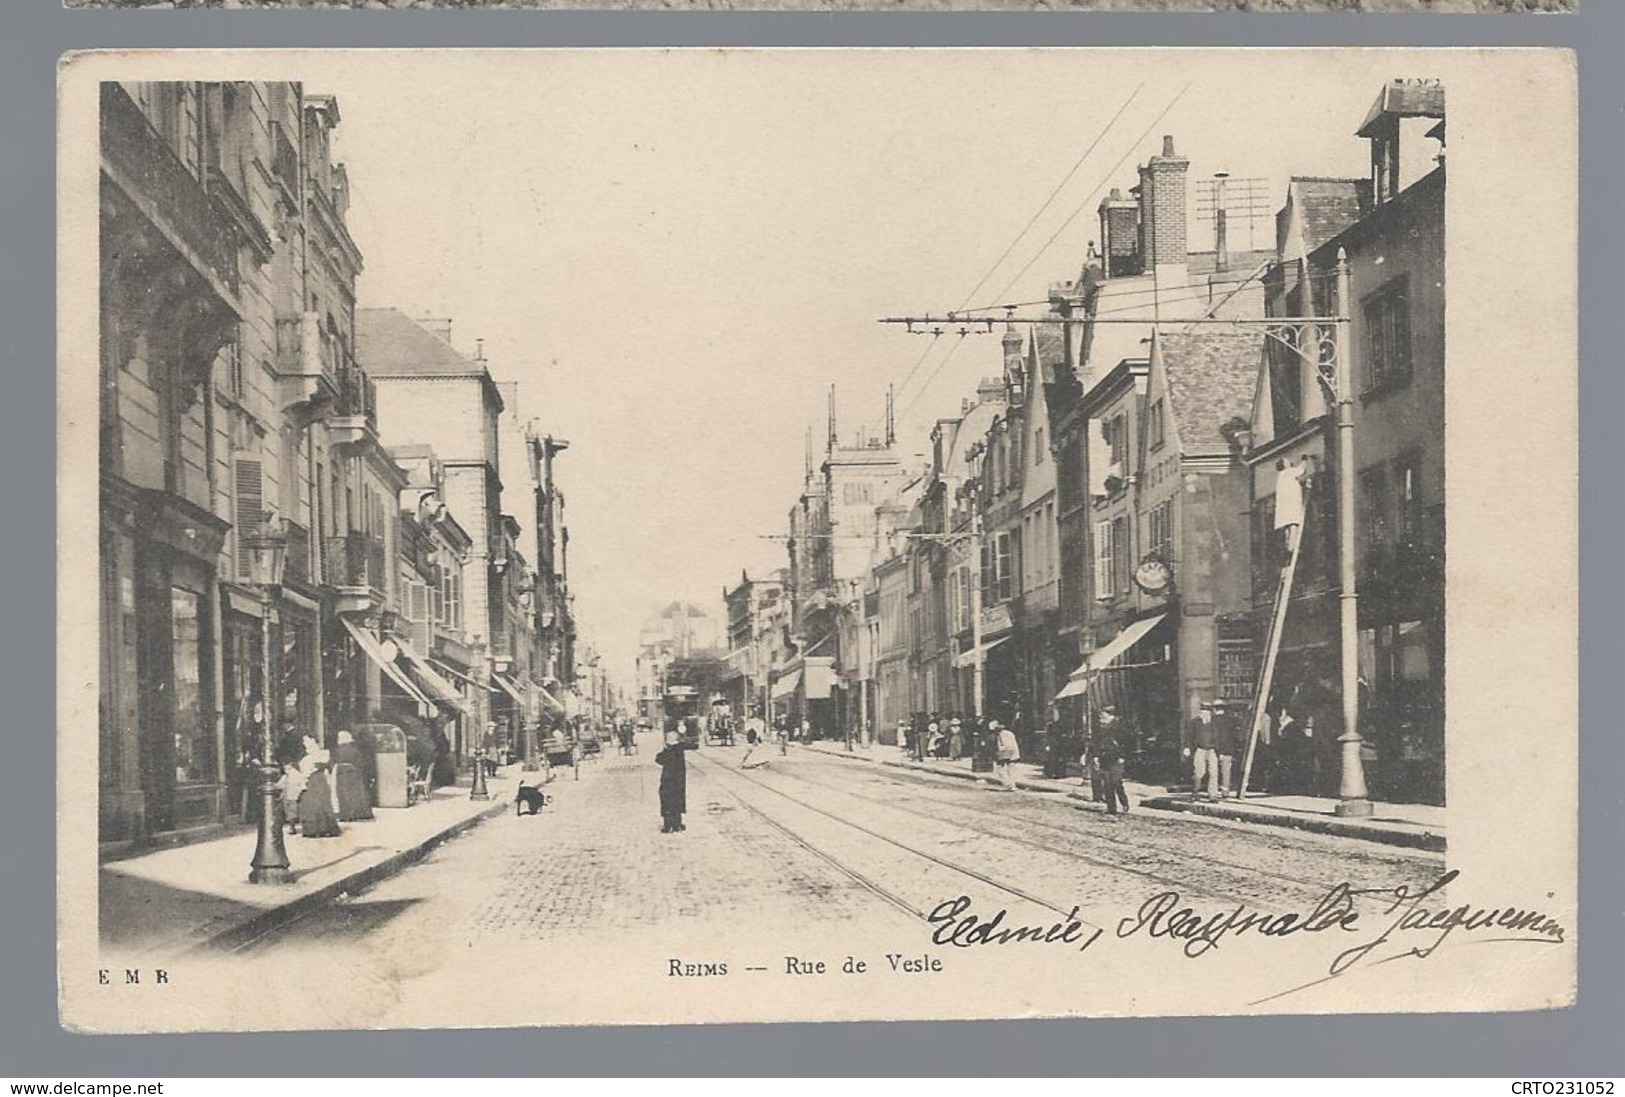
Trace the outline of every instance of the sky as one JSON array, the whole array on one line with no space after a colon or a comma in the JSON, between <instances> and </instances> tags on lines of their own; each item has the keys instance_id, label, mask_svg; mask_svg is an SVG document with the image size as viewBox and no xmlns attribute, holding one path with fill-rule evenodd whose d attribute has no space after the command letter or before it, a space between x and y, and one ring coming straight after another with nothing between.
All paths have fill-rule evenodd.
<instances>
[{"instance_id":1,"label":"sky","mask_svg":"<svg viewBox=\"0 0 1625 1097\"><path fill-rule=\"evenodd\" d=\"M1074 277L1098 227L1094 209L1110 185L1127 189L1167 133L1190 161L1191 199L1215 172L1265 180L1274 211L1290 174L1365 176L1368 151L1354 133L1385 79L1411 75L1414 59L1377 51L598 51L391 54L357 50L306 79L307 91L337 95L342 116L336 147L352 181L351 231L365 255L360 304L453 319L453 342L469 352L480 339L495 377L518 383L523 416L572 444L558 464L571 534L571 574L582 631L629 680L640 624L660 605L679 598L719 611L724 586L783 564L786 515L801 489L807 428L822 451L828 386L835 385L840 435L881 431L887 384L897 385L904 450L923 454L929 425L1001 368L998 335L937 341L875 322L885 316L1043 298L1049 283ZM1211 247L1211 223L1191 220L1192 248ZM993 266L1054 191L1056 197L1001 263ZM1270 246L1274 221L1259 221L1256 244ZM1246 247L1246 228L1232 221L1231 247Z\"/></svg>"}]
</instances>

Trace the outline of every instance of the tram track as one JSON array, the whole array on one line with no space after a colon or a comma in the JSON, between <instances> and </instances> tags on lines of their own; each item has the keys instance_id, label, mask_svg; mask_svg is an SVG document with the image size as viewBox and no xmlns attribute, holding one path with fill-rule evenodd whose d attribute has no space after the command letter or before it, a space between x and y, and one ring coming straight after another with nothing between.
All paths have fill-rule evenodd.
<instances>
[{"instance_id":1,"label":"tram track","mask_svg":"<svg viewBox=\"0 0 1625 1097\"><path fill-rule=\"evenodd\" d=\"M1064 919L1071 918L1091 930L1103 930L1100 925L1078 915L1078 904L1063 905L1036 895L1016 885L877 831L794 796L753 775L707 758L701 771L726 774L729 779L754 787L790 802L796 806L940 868L1058 914ZM930 922L927 911L873 880L847 860L814 842L739 793L736 785L728 790L737 802L799 846L886 901L913 916Z\"/></svg>"},{"instance_id":2,"label":"tram track","mask_svg":"<svg viewBox=\"0 0 1625 1097\"><path fill-rule=\"evenodd\" d=\"M819 780L799 770L788 768L778 771L790 779L889 810L950 825L965 827L987 837L1073 858L1098 867L1140 875L1178 888L1188 888L1189 875L1181 875L1179 880L1109 859L1099 858L1018 835L1000 833L891 800L868 796L833 782ZM1143 843L1101 831L1089 831L1086 838L1142 855L1154 855L1170 861L1190 862L1199 873L1219 869L1245 876L1271 880L1311 894L1324 891L1326 885L1305 877L1159 845ZM1012 826L1038 828L1074 843L1086 836L1074 829L1040 819L1001 811L995 808L975 809L942 798L923 794L920 798L948 811L979 818L995 817ZM1389 867L1397 858L1368 859L1374 867ZM1366 898L1372 906L1384 906L1387 902L1375 896ZM1166 820L1147 820L1165 826L1178 825ZM1237 901L1248 901L1232 895L1221 896ZM921 782L922 790L931 786Z\"/></svg>"}]
</instances>

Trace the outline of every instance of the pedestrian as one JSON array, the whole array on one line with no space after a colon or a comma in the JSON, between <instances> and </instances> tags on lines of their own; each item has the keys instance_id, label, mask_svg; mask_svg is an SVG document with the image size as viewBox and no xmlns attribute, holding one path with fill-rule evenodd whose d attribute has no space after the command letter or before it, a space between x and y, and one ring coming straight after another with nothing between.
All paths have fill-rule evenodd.
<instances>
[{"instance_id":1,"label":"pedestrian","mask_svg":"<svg viewBox=\"0 0 1625 1097\"><path fill-rule=\"evenodd\" d=\"M1119 802L1125 814L1131 806L1124 787L1125 759L1115 707L1108 705L1100 713L1092 753L1101 776L1100 797L1105 803L1108 816L1117 817Z\"/></svg>"},{"instance_id":2,"label":"pedestrian","mask_svg":"<svg viewBox=\"0 0 1625 1097\"><path fill-rule=\"evenodd\" d=\"M336 797L331 778L331 754L311 735L305 739L305 755L301 763L307 774L303 792L299 797L298 808L301 834L308 838L336 837L341 834L337 811Z\"/></svg>"},{"instance_id":3,"label":"pedestrian","mask_svg":"<svg viewBox=\"0 0 1625 1097\"><path fill-rule=\"evenodd\" d=\"M965 753L965 740L963 723L959 716L955 715L949 721L948 751L950 760L957 761L963 758Z\"/></svg>"},{"instance_id":4,"label":"pedestrian","mask_svg":"<svg viewBox=\"0 0 1625 1097\"><path fill-rule=\"evenodd\" d=\"M995 766L1001 791L1016 791L1013 764L1020 759L1019 743L1013 730L995 719L988 722L988 728L994 739L995 757Z\"/></svg>"},{"instance_id":5,"label":"pedestrian","mask_svg":"<svg viewBox=\"0 0 1625 1097\"><path fill-rule=\"evenodd\" d=\"M340 822L373 819L372 796L361 768L362 751L350 731L339 731L334 778L338 809L337 814Z\"/></svg>"},{"instance_id":6,"label":"pedestrian","mask_svg":"<svg viewBox=\"0 0 1625 1097\"><path fill-rule=\"evenodd\" d=\"M686 811L686 752L694 746L675 731L668 731L665 736L665 746L656 756L655 761L662 767L659 788L660 810L663 822L662 833L677 833L686 829L681 818Z\"/></svg>"},{"instance_id":7,"label":"pedestrian","mask_svg":"<svg viewBox=\"0 0 1625 1097\"><path fill-rule=\"evenodd\" d=\"M1243 751L1245 739L1240 718L1224 700L1215 701L1215 724L1217 728L1217 750L1219 798L1224 799L1235 793L1236 761Z\"/></svg>"},{"instance_id":8,"label":"pedestrian","mask_svg":"<svg viewBox=\"0 0 1625 1097\"><path fill-rule=\"evenodd\" d=\"M1201 793L1204 780L1207 787L1206 800L1217 800L1219 779L1217 749L1218 730L1215 726L1213 704L1209 701L1200 701L1196 706L1196 713L1186 726L1182 754L1192 762L1192 799L1196 799Z\"/></svg>"},{"instance_id":9,"label":"pedestrian","mask_svg":"<svg viewBox=\"0 0 1625 1097\"><path fill-rule=\"evenodd\" d=\"M927 734L925 746L925 756L934 759L941 757L943 752L944 738L941 722L934 716L927 726Z\"/></svg>"}]
</instances>

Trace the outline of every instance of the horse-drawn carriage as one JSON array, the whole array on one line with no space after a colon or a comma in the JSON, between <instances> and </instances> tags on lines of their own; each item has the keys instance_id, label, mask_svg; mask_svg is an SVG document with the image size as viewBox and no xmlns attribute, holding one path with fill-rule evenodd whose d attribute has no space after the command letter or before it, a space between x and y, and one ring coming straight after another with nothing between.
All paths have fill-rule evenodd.
<instances>
[{"instance_id":1,"label":"horse-drawn carriage","mask_svg":"<svg viewBox=\"0 0 1625 1097\"><path fill-rule=\"evenodd\" d=\"M579 780L583 752L581 744L572 730L563 725L556 725L548 736L543 738L540 751L544 770L548 771L545 779L551 779L553 768L570 769L575 779Z\"/></svg>"},{"instance_id":2,"label":"horse-drawn carriage","mask_svg":"<svg viewBox=\"0 0 1625 1097\"><path fill-rule=\"evenodd\" d=\"M712 700L707 729L707 740L709 744L734 746L737 730L737 722L730 703L723 698L719 697Z\"/></svg>"}]
</instances>

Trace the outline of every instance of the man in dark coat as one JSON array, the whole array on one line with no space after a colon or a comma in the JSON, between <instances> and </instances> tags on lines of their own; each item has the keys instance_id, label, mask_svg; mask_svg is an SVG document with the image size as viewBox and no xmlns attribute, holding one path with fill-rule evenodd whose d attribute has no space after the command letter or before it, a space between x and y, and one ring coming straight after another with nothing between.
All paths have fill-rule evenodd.
<instances>
[{"instance_id":1,"label":"man in dark coat","mask_svg":"<svg viewBox=\"0 0 1625 1097\"><path fill-rule=\"evenodd\" d=\"M1100 773L1100 787L1095 798L1104 800L1108 815L1117 817L1120 803L1123 813L1130 811L1130 802L1124 786L1125 760L1120 725L1114 706L1108 705L1101 710L1098 718L1090 757Z\"/></svg>"},{"instance_id":2,"label":"man in dark coat","mask_svg":"<svg viewBox=\"0 0 1625 1097\"><path fill-rule=\"evenodd\" d=\"M665 736L665 746L656 756L655 760L662 768L659 789L660 810L663 822L662 833L674 833L686 830L681 817L686 811L686 762L685 751L693 747L675 730L669 730Z\"/></svg>"}]
</instances>

